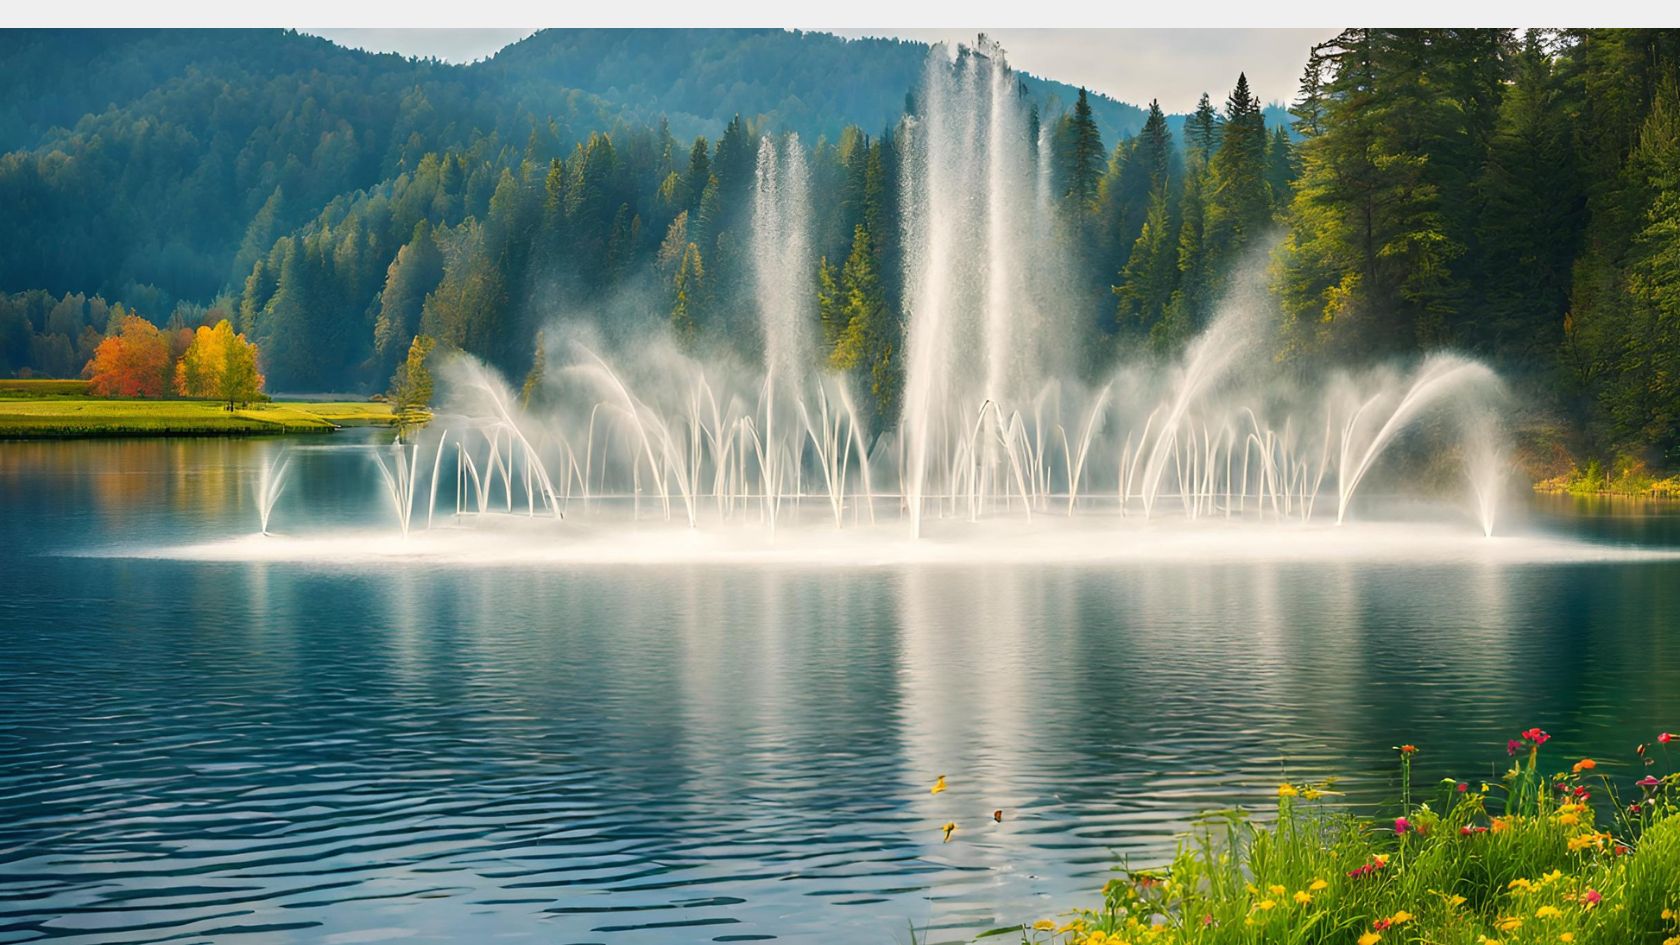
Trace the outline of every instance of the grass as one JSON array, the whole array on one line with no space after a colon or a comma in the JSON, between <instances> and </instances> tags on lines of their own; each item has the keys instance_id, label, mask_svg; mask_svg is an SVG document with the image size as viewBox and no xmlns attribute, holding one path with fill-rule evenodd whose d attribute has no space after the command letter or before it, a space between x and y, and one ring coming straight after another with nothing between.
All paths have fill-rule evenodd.
<instances>
[{"instance_id":1,"label":"grass","mask_svg":"<svg viewBox=\"0 0 1680 945\"><path fill-rule=\"evenodd\" d=\"M24 398L40 398L83 397L87 396L89 381L74 379L0 379L0 400Z\"/></svg>"},{"instance_id":2,"label":"grass","mask_svg":"<svg viewBox=\"0 0 1680 945\"><path fill-rule=\"evenodd\" d=\"M1322 800L1334 794L1324 785L1280 784L1276 822L1261 826L1236 813L1204 824L1185 841L1168 869L1123 871L1104 888L1102 905L1066 921L1043 920L1022 929L1022 941L1034 945L1204 945L1429 943L1433 945L1680 945L1680 774L1663 773L1669 738L1639 749L1637 773L1646 775L1622 797L1593 761L1549 764L1540 748L1549 736L1533 728L1512 742L1513 767L1498 784L1443 782L1422 802L1411 796L1411 745L1400 748L1404 790L1400 818L1379 820L1350 814Z\"/></svg>"},{"instance_id":3,"label":"grass","mask_svg":"<svg viewBox=\"0 0 1680 945\"><path fill-rule=\"evenodd\" d=\"M1607 467L1596 460L1589 462L1585 469L1576 468L1567 473L1537 482L1534 487L1537 492L1549 494L1594 495L1606 495L1651 498L1680 498L1680 476L1659 477L1651 473L1641 461L1624 457Z\"/></svg>"},{"instance_id":4,"label":"grass","mask_svg":"<svg viewBox=\"0 0 1680 945\"><path fill-rule=\"evenodd\" d=\"M289 403L283 402L254 404L229 412L222 403L178 400L111 400L40 393L20 396L0 396L0 438L192 435L234 435L280 433L326 433L345 426L387 425L396 422L387 404L368 402ZM28 382L39 384L65 382Z\"/></svg>"}]
</instances>

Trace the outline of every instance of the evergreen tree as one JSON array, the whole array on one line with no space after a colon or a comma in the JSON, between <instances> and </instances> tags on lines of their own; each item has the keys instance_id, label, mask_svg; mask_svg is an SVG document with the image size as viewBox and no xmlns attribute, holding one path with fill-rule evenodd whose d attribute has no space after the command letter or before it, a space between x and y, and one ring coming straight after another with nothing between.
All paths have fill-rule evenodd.
<instances>
[{"instance_id":1,"label":"evergreen tree","mask_svg":"<svg viewBox=\"0 0 1680 945\"><path fill-rule=\"evenodd\" d=\"M894 356L899 348L898 327L887 308L868 231L860 224L855 228L852 249L842 269L841 291L844 300L841 314L845 324L830 359L830 366L837 370L853 372L867 379L867 388L872 406L873 429L883 430L896 419L901 373Z\"/></svg>"}]
</instances>

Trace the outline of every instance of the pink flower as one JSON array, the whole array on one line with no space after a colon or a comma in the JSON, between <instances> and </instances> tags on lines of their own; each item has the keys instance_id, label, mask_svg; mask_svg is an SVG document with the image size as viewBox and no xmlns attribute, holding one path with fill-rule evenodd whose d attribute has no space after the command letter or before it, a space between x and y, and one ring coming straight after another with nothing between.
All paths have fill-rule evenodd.
<instances>
[{"instance_id":1,"label":"pink flower","mask_svg":"<svg viewBox=\"0 0 1680 945\"><path fill-rule=\"evenodd\" d=\"M1514 739L1510 739L1507 744L1508 756L1515 756L1522 745L1521 741Z\"/></svg>"},{"instance_id":2,"label":"pink flower","mask_svg":"<svg viewBox=\"0 0 1680 945\"><path fill-rule=\"evenodd\" d=\"M1601 902L1603 897L1597 890L1589 888L1585 893L1582 898L1583 903L1589 908L1596 906Z\"/></svg>"},{"instance_id":3,"label":"pink flower","mask_svg":"<svg viewBox=\"0 0 1680 945\"><path fill-rule=\"evenodd\" d=\"M1648 775L1635 783L1644 790L1653 790L1661 784L1661 781L1652 775Z\"/></svg>"},{"instance_id":4,"label":"pink flower","mask_svg":"<svg viewBox=\"0 0 1680 945\"><path fill-rule=\"evenodd\" d=\"M1394 825L1395 834L1404 835L1410 828L1410 824L1408 819L1404 816L1396 818Z\"/></svg>"}]
</instances>

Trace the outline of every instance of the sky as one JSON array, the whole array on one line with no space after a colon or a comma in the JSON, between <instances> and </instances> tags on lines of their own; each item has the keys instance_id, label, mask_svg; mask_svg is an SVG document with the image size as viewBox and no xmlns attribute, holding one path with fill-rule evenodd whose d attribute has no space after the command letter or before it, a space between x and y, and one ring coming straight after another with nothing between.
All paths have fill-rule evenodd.
<instances>
[{"instance_id":1,"label":"sky","mask_svg":"<svg viewBox=\"0 0 1680 945\"><path fill-rule=\"evenodd\" d=\"M1190 112L1204 90L1219 105L1241 71L1247 73L1252 91L1265 103L1291 101L1312 44L1335 36L1337 29L1320 29L1164 29L1142 30L1070 29L1006 29L985 31L1003 45L1013 66L1039 76L1085 86L1119 100L1141 105L1156 97L1165 111ZM305 29L347 46L443 59L463 63L486 57L533 31L528 29L369 29ZM978 29L847 29L830 31L845 36L890 36L927 42L972 42Z\"/></svg>"}]
</instances>

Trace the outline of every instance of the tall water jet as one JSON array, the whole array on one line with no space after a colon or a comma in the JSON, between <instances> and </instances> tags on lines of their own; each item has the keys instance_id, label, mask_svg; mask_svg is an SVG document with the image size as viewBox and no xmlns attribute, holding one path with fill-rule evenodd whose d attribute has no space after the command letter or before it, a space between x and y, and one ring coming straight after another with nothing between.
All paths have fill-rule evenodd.
<instances>
[{"instance_id":1,"label":"tall water jet","mask_svg":"<svg viewBox=\"0 0 1680 945\"><path fill-rule=\"evenodd\" d=\"M919 534L928 497L955 499L959 489L978 496L1008 478L1010 440L1006 431L1023 401L1040 387L1045 365L1046 331L1036 314L1040 304L1030 274L1049 271L1053 245L1038 237L1045 233L1048 204L1041 200L1040 166L1020 85L995 43L962 49L953 63L940 46L931 56L923 78L920 113L907 119L900 134L905 296L908 313L908 355L901 425L906 451L903 490L913 533Z\"/></svg>"}]
</instances>

